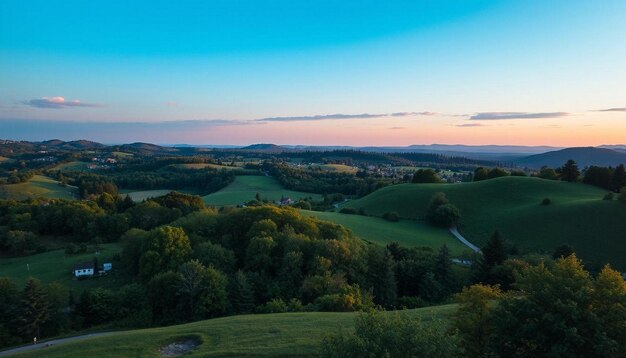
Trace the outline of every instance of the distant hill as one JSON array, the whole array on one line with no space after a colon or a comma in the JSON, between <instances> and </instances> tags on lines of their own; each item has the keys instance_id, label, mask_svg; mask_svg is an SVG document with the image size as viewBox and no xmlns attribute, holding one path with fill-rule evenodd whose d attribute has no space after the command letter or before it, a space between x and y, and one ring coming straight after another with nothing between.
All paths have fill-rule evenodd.
<instances>
[{"instance_id":1,"label":"distant hill","mask_svg":"<svg viewBox=\"0 0 626 358\"><path fill-rule=\"evenodd\" d=\"M363 209L366 214L380 217L387 212L396 212L402 218L424 220L430 197L437 192L444 192L451 202L459 208L461 213L461 230L469 241L482 248L495 230L499 230L505 239L513 243L522 250L552 252L558 245L567 244L574 248L578 255L589 262L601 264L607 262L626 271L626 258L623 254L626 246L622 233L626 231L626 205L616 200L601 200L606 191L589 185L525 177L504 177L484 181L456 184L402 184L385 187L359 199L347 202L344 206L358 210ZM551 198L551 205L541 205L543 198Z\"/></svg>"},{"instance_id":2,"label":"distant hill","mask_svg":"<svg viewBox=\"0 0 626 358\"><path fill-rule=\"evenodd\" d=\"M249 151L253 151L274 152L281 152L286 151L289 149L273 144L254 144L249 146L241 148L240 149L242 150Z\"/></svg>"},{"instance_id":3,"label":"distant hill","mask_svg":"<svg viewBox=\"0 0 626 358\"><path fill-rule=\"evenodd\" d=\"M576 161L580 168L592 165L605 166L616 166L620 164L626 164L626 152L619 151L605 148L589 147L574 147L530 156L513 160L516 165L534 168L539 168L544 165L550 167L561 167L567 160L572 159Z\"/></svg>"},{"instance_id":4,"label":"distant hill","mask_svg":"<svg viewBox=\"0 0 626 358\"><path fill-rule=\"evenodd\" d=\"M106 147L106 145L100 143L87 140L64 141L56 139L45 141L38 143L42 147L59 149L74 150L97 149L101 149Z\"/></svg>"}]
</instances>

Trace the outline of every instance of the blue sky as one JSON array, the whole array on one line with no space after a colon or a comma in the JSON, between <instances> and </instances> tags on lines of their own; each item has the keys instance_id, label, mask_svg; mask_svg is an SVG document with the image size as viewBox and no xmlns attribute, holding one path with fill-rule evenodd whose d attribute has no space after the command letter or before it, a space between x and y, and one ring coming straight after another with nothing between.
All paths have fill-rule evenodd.
<instances>
[{"instance_id":1,"label":"blue sky","mask_svg":"<svg viewBox=\"0 0 626 358\"><path fill-rule=\"evenodd\" d=\"M439 143L589 145L620 142L626 135L626 96L626 1L551 1L225 1L60 1L0 1L0 137L13 139L84 138L108 142L147 141L162 143L239 144L266 142L289 144L395 145Z\"/></svg>"}]
</instances>

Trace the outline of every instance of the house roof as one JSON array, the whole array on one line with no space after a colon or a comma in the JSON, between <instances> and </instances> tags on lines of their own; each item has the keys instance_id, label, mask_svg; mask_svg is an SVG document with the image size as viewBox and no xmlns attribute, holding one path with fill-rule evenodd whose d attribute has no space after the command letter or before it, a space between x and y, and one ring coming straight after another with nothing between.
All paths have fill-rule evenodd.
<instances>
[{"instance_id":1,"label":"house roof","mask_svg":"<svg viewBox=\"0 0 626 358\"><path fill-rule=\"evenodd\" d=\"M91 262L85 262L77 264L74 267L74 272L75 270L94 269L94 265L93 261L89 261Z\"/></svg>"}]
</instances>

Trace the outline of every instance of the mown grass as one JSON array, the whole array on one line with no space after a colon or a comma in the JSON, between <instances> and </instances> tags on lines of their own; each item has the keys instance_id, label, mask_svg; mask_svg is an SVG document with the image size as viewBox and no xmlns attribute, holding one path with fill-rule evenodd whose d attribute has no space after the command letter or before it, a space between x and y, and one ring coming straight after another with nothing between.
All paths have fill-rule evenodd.
<instances>
[{"instance_id":1,"label":"mown grass","mask_svg":"<svg viewBox=\"0 0 626 358\"><path fill-rule=\"evenodd\" d=\"M472 242L478 245L484 245L495 230L500 230L505 239L514 243L523 250L543 251L550 252L557 246L564 244L571 245L583 259L599 264L609 262L618 268L626 271L626 235L626 206L622 202L601 200L606 192L593 186L524 177L505 177L480 182L456 184L402 184L384 188L358 200L346 203L345 207L364 208L366 213L379 216L388 211L396 211L401 217L415 219L424 218L431 195L436 192L444 192L453 204L461 210L462 232ZM543 198L551 198L551 205L541 205Z\"/></svg>"},{"instance_id":2,"label":"mown grass","mask_svg":"<svg viewBox=\"0 0 626 358\"><path fill-rule=\"evenodd\" d=\"M351 230L358 237L364 240L384 246L392 242L398 242L401 246L410 247L430 247L436 250L444 244L448 246L453 255L459 255L470 252L468 248L462 244L451 235L448 230L437 228L427 224L422 221L412 220L401 220L397 222L391 222L381 218L369 216L353 215L344 214L333 212L324 212L306 211L302 210L303 215L310 215L322 220L331 221L341 225Z\"/></svg>"},{"instance_id":3,"label":"mown grass","mask_svg":"<svg viewBox=\"0 0 626 358\"><path fill-rule=\"evenodd\" d=\"M77 188L69 185L64 187L58 184L59 182L48 177L39 175L36 175L25 183L9 184L0 186L0 199L5 199L22 200L39 197L65 199L69 200L77 198Z\"/></svg>"},{"instance_id":4,"label":"mown grass","mask_svg":"<svg viewBox=\"0 0 626 358\"><path fill-rule=\"evenodd\" d=\"M306 357L318 355L321 341L325 336L339 332L351 332L354 328L354 319L358 313L309 312L311 313L293 313L235 316L215 319L175 326L113 333L107 336L90 338L15 355L22 357L160 357L159 348L169 343L194 337L202 343L186 356L193 357ZM456 305L446 305L399 312L404 314L418 317L426 324L434 319L445 319L456 311Z\"/></svg>"},{"instance_id":5,"label":"mown grass","mask_svg":"<svg viewBox=\"0 0 626 358\"><path fill-rule=\"evenodd\" d=\"M120 195L124 196L128 195L134 202L140 202L152 198L154 198L166 195L171 192L176 191L187 194L194 195L196 194L190 190L182 190L160 189L149 190L137 191L133 191L128 189L120 190Z\"/></svg>"},{"instance_id":6,"label":"mown grass","mask_svg":"<svg viewBox=\"0 0 626 358\"><path fill-rule=\"evenodd\" d=\"M321 195L309 193L288 190L282 187L273 177L265 176L237 176L233 182L228 186L216 192L203 197L205 204L213 206L232 206L247 202L255 199L256 194L259 193L262 199L274 201L280 200L283 197L289 197L294 200L311 197L317 200L321 200Z\"/></svg>"},{"instance_id":7,"label":"mown grass","mask_svg":"<svg viewBox=\"0 0 626 358\"><path fill-rule=\"evenodd\" d=\"M322 164L320 165L312 165L311 168L319 168L323 170L334 172L346 173L350 173L355 174L358 170L358 168L346 165L338 164Z\"/></svg>"},{"instance_id":8,"label":"mown grass","mask_svg":"<svg viewBox=\"0 0 626 358\"><path fill-rule=\"evenodd\" d=\"M69 288L87 287L98 285L98 281L106 281L108 277L97 278L78 281L74 279L72 272L73 266L78 263L92 261L95 255L94 253L88 253L68 256L64 254L64 250L55 250L39 254L21 257L5 258L0 259L0 277L10 277L20 288L31 277L36 278L45 283L57 282ZM100 246L99 256L97 255L99 262L109 261L117 253L121 252L121 246L118 244L104 244Z\"/></svg>"},{"instance_id":9,"label":"mown grass","mask_svg":"<svg viewBox=\"0 0 626 358\"><path fill-rule=\"evenodd\" d=\"M71 161L73 162L62 163L54 167L53 170L56 170L61 172L72 171L87 171L89 170L88 166L91 164L87 162L77 161Z\"/></svg>"}]
</instances>

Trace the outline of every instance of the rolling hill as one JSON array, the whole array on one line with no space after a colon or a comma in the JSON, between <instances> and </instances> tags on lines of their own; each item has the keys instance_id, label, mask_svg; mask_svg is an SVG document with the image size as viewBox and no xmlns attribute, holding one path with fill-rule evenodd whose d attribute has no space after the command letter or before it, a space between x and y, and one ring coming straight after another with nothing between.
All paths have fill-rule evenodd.
<instances>
[{"instance_id":1,"label":"rolling hill","mask_svg":"<svg viewBox=\"0 0 626 358\"><path fill-rule=\"evenodd\" d=\"M320 201L321 195L317 194L293 191L283 188L273 177L265 176L256 176L248 175L246 176L237 176L232 184L214 193L204 196L203 199L206 205L217 206L233 206L250 201L255 199L256 194L259 193L263 199L267 199L273 201L279 200L283 197L289 197L294 200L310 197Z\"/></svg>"},{"instance_id":2,"label":"rolling hill","mask_svg":"<svg viewBox=\"0 0 626 358\"><path fill-rule=\"evenodd\" d=\"M48 177L40 175L36 175L25 183L0 185L0 199L24 200L38 197L63 199L70 200L78 198L78 191L76 187L68 185L64 187L58 184L59 182Z\"/></svg>"},{"instance_id":3,"label":"rolling hill","mask_svg":"<svg viewBox=\"0 0 626 358\"><path fill-rule=\"evenodd\" d=\"M604 191L595 187L582 184L561 182L525 177L505 177L485 181L457 184L402 184L384 188L358 200L346 203L346 207L357 209L363 208L367 214L380 216L386 212L396 211L401 217L415 219L424 218L430 197L436 192L444 192L453 204L461 210L462 222L461 229L467 239L479 246L484 245L495 230L500 230L505 239L514 243L523 250L551 252L558 245L569 244L586 262L601 263L609 262L614 266L626 271L626 258L623 254L626 250L626 205L620 202L602 200ZM540 205L543 198L551 198L552 205Z\"/></svg>"},{"instance_id":4,"label":"rolling hill","mask_svg":"<svg viewBox=\"0 0 626 358\"><path fill-rule=\"evenodd\" d=\"M310 312L306 313L290 313L243 315L220 318L174 326L130 331L115 332L104 336L81 339L70 343L55 344L49 347L14 355L21 357L161 357L159 349L169 343L182 341L193 340L199 343L196 349L184 356L197 357L305 357L318 356L320 344L324 337L335 332L353 330L356 313ZM426 325L434 319L445 319L456 311L456 305L444 305L403 311L399 313L419 317Z\"/></svg>"},{"instance_id":5,"label":"rolling hill","mask_svg":"<svg viewBox=\"0 0 626 358\"><path fill-rule=\"evenodd\" d=\"M575 160L580 168L593 165L600 166L616 166L620 164L626 164L626 152L606 148L588 147L577 147L573 148L568 148L556 151L553 151L521 158L514 161L515 165L533 168L538 168L545 166L554 168L562 166L567 160L571 159Z\"/></svg>"}]
</instances>

